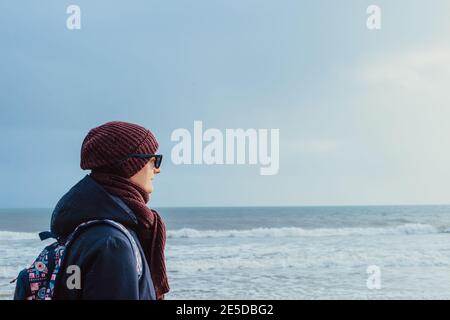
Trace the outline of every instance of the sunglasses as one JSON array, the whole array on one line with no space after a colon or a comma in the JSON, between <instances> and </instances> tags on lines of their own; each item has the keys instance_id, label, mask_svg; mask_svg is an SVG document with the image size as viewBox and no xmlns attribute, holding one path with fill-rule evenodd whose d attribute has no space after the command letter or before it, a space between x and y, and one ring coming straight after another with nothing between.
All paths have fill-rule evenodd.
<instances>
[{"instance_id":1,"label":"sunglasses","mask_svg":"<svg viewBox=\"0 0 450 320\"><path fill-rule=\"evenodd\" d=\"M162 159L163 155L159 154L131 154L126 157L128 158L133 158L148 159L155 158L155 161L154 165L157 170L160 166L162 162Z\"/></svg>"}]
</instances>

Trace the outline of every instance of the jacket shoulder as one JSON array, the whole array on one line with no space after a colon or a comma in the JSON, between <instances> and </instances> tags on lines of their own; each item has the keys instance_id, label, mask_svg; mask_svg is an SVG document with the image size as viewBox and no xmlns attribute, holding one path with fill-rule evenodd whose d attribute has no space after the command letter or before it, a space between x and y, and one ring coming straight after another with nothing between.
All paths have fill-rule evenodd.
<instances>
[{"instance_id":1,"label":"jacket shoulder","mask_svg":"<svg viewBox=\"0 0 450 320\"><path fill-rule=\"evenodd\" d=\"M111 255L121 256L125 259L134 257L134 253L132 245L130 241L123 231L118 230L116 227L106 224L99 224L97 225L90 226L80 232L68 247L68 254L71 256L78 256L78 259L86 263L97 257L102 257L106 258Z\"/></svg>"},{"instance_id":2,"label":"jacket shoulder","mask_svg":"<svg viewBox=\"0 0 450 320\"><path fill-rule=\"evenodd\" d=\"M65 262L65 268L69 265L78 265L82 278L80 290L67 290L64 285L67 281L69 274L63 274L59 281L60 289L59 298L64 299L68 298L79 299L139 299L139 278L138 271L136 267L136 259L130 241L124 233L113 226L105 224L101 224L91 226L78 235L78 237L69 245Z\"/></svg>"}]
</instances>

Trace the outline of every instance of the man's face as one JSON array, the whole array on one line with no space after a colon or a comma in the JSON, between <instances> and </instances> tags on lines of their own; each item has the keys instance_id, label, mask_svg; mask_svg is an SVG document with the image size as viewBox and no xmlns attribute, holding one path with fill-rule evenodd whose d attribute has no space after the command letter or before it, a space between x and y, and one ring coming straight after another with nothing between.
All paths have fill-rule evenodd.
<instances>
[{"instance_id":1,"label":"man's face","mask_svg":"<svg viewBox=\"0 0 450 320\"><path fill-rule=\"evenodd\" d=\"M146 192L151 193L153 190L153 180L155 176L155 175L160 173L160 168L156 169L154 165L155 163L155 158L151 158L147 163L141 170L131 177L128 179L134 183L135 183L144 189Z\"/></svg>"}]
</instances>

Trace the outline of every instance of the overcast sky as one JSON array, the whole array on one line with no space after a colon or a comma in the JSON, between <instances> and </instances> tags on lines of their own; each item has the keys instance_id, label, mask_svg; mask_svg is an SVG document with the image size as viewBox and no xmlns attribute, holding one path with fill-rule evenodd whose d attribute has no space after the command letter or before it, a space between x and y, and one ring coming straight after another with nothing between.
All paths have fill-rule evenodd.
<instances>
[{"instance_id":1,"label":"overcast sky","mask_svg":"<svg viewBox=\"0 0 450 320\"><path fill-rule=\"evenodd\" d=\"M131 121L150 128L158 138L164 158L162 172L157 178L151 202L153 206L328 205L415 204L450 203L450 155L448 138L450 134L450 25L448 0L344 1L185 0L157 1L80 1L9 1L0 1L0 207L52 207L67 190L87 173L78 168L81 142L90 128L111 120ZM258 165L222 166L193 165L175 166L169 157L172 149L171 133L178 128L193 130L194 120L202 120L204 128L280 129L280 166L278 175L260 176ZM366 8L372 4L380 5L382 12L382 30L371 31L366 28ZM81 7L81 30L68 30L66 9L72 3Z\"/></svg>"}]
</instances>

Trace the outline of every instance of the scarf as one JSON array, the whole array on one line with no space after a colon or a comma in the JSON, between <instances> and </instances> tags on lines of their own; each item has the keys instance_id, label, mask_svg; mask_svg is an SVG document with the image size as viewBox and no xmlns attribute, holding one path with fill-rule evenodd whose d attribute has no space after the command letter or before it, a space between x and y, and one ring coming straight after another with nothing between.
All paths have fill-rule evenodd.
<instances>
[{"instance_id":1,"label":"scarf","mask_svg":"<svg viewBox=\"0 0 450 320\"><path fill-rule=\"evenodd\" d=\"M164 251L166 238L166 227L160 215L154 210L147 207L146 204L149 200L149 194L139 186L127 179L117 175L106 173L93 172L89 175L109 193L120 198L126 203L136 216L138 220L137 233L146 257L147 262L150 268L153 284L155 288L156 296L156 300L164 300L164 295L170 290L165 265Z\"/></svg>"}]
</instances>

